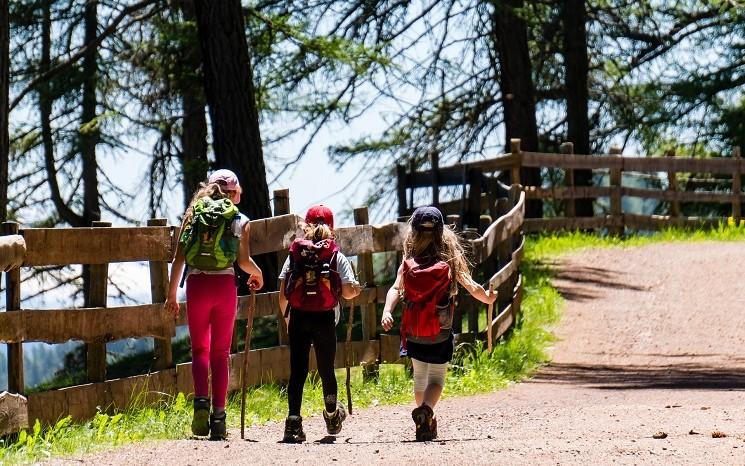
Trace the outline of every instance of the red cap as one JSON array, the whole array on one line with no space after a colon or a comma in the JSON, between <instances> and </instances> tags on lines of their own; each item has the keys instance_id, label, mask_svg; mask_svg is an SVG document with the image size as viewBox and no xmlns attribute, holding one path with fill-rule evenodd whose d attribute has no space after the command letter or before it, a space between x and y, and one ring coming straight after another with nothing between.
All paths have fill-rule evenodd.
<instances>
[{"instance_id":1,"label":"red cap","mask_svg":"<svg viewBox=\"0 0 745 466\"><path fill-rule=\"evenodd\" d=\"M322 204L318 204L320 205L315 205L309 208L306 214L305 218L305 222L307 223L322 224L320 223L326 224L329 228L333 229L333 214L331 210L326 206Z\"/></svg>"}]
</instances>

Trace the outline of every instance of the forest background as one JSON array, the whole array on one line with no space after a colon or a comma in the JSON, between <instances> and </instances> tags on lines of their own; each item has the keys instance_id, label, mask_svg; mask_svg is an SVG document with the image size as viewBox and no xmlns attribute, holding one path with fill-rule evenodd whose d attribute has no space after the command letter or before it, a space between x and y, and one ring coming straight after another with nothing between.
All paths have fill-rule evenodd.
<instances>
[{"instance_id":1,"label":"forest background","mask_svg":"<svg viewBox=\"0 0 745 466\"><path fill-rule=\"evenodd\" d=\"M324 200L348 220L350 208L370 204L374 221L390 220L394 216L396 163L427 168L431 154L437 153L441 164L473 160L506 152L510 138L521 138L523 151L559 152L561 142L573 141L575 153L606 153L612 143L635 155L660 155L670 150L693 157L729 156L732 148L745 143L745 5L736 0L624 1L600 0L309 0L219 1L197 0L0 0L0 219L17 221L26 227L81 227L103 219L118 225L143 224L148 218L165 217L176 225L191 194L212 168L227 167L238 173L245 192L240 208L254 219L271 216L271 188L290 187L292 211L301 212L310 204ZM86 268L80 267L24 269L24 307L51 307L60 302L82 306L87 303ZM24 344L28 385L36 386L79 356L73 342L56 348L42 344ZM127 302L147 300L136 264L111 267L109 299ZM552 174L534 169L522 171L522 183L536 185ZM108 347L112 361L140 343L126 342ZM599 183L588 171L577 171L576 185ZM277 261L262 257L270 288ZM598 204L578 202L577 215L592 215ZM543 216L545 205L529 203L528 216ZM58 362L33 363L53 353Z\"/></svg>"}]
</instances>

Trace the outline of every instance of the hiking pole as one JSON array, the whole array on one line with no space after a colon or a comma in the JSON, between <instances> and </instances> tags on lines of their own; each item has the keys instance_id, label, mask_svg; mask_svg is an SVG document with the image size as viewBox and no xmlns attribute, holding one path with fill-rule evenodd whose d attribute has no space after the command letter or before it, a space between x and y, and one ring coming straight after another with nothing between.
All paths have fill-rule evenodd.
<instances>
[{"instance_id":1,"label":"hiking pole","mask_svg":"<svg viewBox=\"0 0 745 466\"><path fill-rule=\"evenodd\" d=\"M493 311L494 303L492 303L487 305L487 328L488 352L491 353L492 349L493 319ZM493 292L493 285L490 281L489 290L490 296Z\"/></svg>"},{"instance_id":2,"label":"hiking pole","mask_svg":"<svg viewBox=\"0 0 745 466\"><path fill-rule=\"evenodd\" d=\"M346 357L347 361L346 368L346 388L349 414L352 415L352 407L351 384L351 366L352 362L351 345L351 341L353 321L354 305L355 301L353 297L350 304L347 331L347 336L345 345Z\"/></svg>"},{"instance_id":3,"label":"hiking pole","mask_svg":"<svg viewBox=\"0 0 745 466\"><path fill-rule=\"evenodd\" d=\"M246 394L248 363L250 348L250 344L253 321L256 305L256 291L253 289L250 290L250 298L247 321L246 324L246 333L244 343L244 357L241 369L241 439L245 439L245 416Z\"/></svg>"}]
</instances>

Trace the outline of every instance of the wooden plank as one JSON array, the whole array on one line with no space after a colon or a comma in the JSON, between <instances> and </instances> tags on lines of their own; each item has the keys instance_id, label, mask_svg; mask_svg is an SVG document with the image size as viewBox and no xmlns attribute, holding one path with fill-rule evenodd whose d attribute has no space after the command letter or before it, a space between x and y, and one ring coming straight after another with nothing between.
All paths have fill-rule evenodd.
<instances>
[{"instance_id":1,"label":"wooden plank","mask_svg":"<svg viewBox=\"0 0 745 466\"><path fill-rule=\"evenodd\" d=\"M18 267L23 263L26 251L26 246L24 238L17 234L8 235L0 237L0 270L5 272Z\"/></svg>"},{"instance_id":2,"label":"wooden plank","mask_svg":"<svg viewBox=\"0 0 745 466\"><path fill-rule=\"evenodd\" d=\"M509 329L513 324L515 320L514 318L514 314L512 310L512 305L509 305L494 319L492 323L495 341L503 336Z\"/></svg>"},{"instance_id":3,"label":"wooden plank","mask_svg":"<svg viewBox=\"0 0 745 466\"><path fill-rule=\"evenodd\" d=\"M175 247L175 241L172 234L175 227L126 227L108 228L104 231L97 228L33 228L20 230L26 242L27 251L23 266L65 265L70 264L102 264L114 262L147 261L171 261Z\"/></svg>"},{"instance_id":4,"label":"wooden plank","mask_svg":"<svg viewBox=\"0 0 745 466\"><path fill-rule=\"evenodd\" d=\"M147 304L143 305L104 308L100 307L92 308L44 310L22 310L11 312L0 313L0 341L16 343L27 341L38 341L50 343L63 343L71 339L87 342L99 342L112 341L127 338L153 337L168 338L175 335L172 317L163 314L163 304Z\"/></svg>"},{"instance_id":5,"label":"wooden plank","mask_svg":"<svg viewBox=\"0 0 745 466\"><path fill-rule=\"evenodd\" d=\"M5 391L0 393L0 436L4 436L9 434L18 432L29 427L27 399L23 395L13 394Z\"/></svg>"},{"instance_id":6,"label":"wooden plank","mask_svg":"<svg viewBox=\"0 0 745 466\"><path fill-rule=\"evenodd\" d=\"M560 156L554 153L522 152L522 166L527 167L535 167L558 168L567 170L572 169L610 169L615 168L622 169L624 161L622 156L616 155L606 155L602 156L586 155L572 155L566 154Z\"/></svg>"},{"instance_id":7,"label":"wooden plank","mask_svg":"<svg viewBox=\"0 0 745 466\"><path fill-rule=\"evenodd\" d=\"M250 226L251 230L250 243L251 255L257 255L287 249L295 238L302 236L302 231L299 227L303 221L302 217L292 214L284 215L251 221Z\"/></svg>"},{"instance_id":8,"label":"wooden plank","mask_svg":"<svg viewBox=\"0 0 745 466\"><path fill-rule=\"evenodd\" d=\"M7 375L8 381L8 392L24 394L25 392L23 357L23 347L21 343L15 343L7 345L7 351L8 371ZM6 272L6 291L6 312L0 314L0 316L11 316L20 309L21 293L21 278L20 269L16 267ZM2 225L2 236L19 234L19 224L14 222L4 222ZM0 325L0 329L4 328Z\"/></svg>"},{"instance_id":9,"label":"wooden plank","mask_svg":"<svg viewBox=\"0 0 745 466\"><path fill-rule=\"evenodd\" d=\"M167 297L169 280L167 261L150 261L149 266L151 286L151 299L154 304L164 303ZM155 367L158 370L168 368L173 366L173 360L171 339L170 335L175 335L175 326L174 329L170 330L167 338L154 338L154 345ZM162 218L160 219L150 219L147 223L148 227L161 226L167 226L167 219ZM174 319L167 317L166 321L174 326ZM166 313L165 309L163 308L154 311L157 313Z\"/></svg>"},{"instance_id":10,"label":"wooden plank","mask_svg":"<svg viewBox=\"0 0 745 466\"><path fill-rule=\"evenodd\" d=\"M730 175L735 172L740 173L745 172L745 166L742 160L737 160L730 158L705 158L677 157L673 158L667 157L623 157L623 170L628 171L651 172L667 172L671 171L680 172L689 172L719 174L725 174Z\"/></svg>"},{"instance_id":11,"label":"wooden plank","mask_svg":"<svg viewBox=\"0 0 745 466\"><path fill-rule=\"evenodd\" d=\"M685 191L657 190L640 188L622 187L622 196L637 197L648 199L656 199L671 202L705 202L726 204L733 202L733 195L729 193L725 193L706 191Z\"/></svg>"},{"instance_id":12,"label":"wooden plank","mask_svg":"<svg viewBox=\"0 0 745 466\"><path fill-rule=\"evenodd\" d=\"M579 199L585 199L601 197L609 197L611 194L611 188L603 186L583 186L571 187L557 186L544 188L531 186L525 188L526 199L554 199L558 200Z\"/></svg>"},{"instance_id":13,"label":"wooden plank","mask_svg":"<svg viewBox=\"0 0 745 466\"><path fill-rule=\"evenodd\" d=\"M386 363L398 363L402 361L402 359L399 353L400 349L400 336L398 335L381 334L379 338L380 344L380 361Z\"/></svg>"},{"instance_id":14,"label":"wooden plank","mask_svg":"<svg viewBox=\"0 0 745 466\"><path fill-rule=\"evenodd\" d=\"M656 230L672 226L697 228L702 227L714 227L721 223L727 222L725 218L679 217L662 216L656 215L648 216L631 214L627 214L623 216L627 227L639 230Z\"/></svg>"},{"instance_id":15,"label":"wooden plank","mask_svg":"<svg viewBox=\"0 0 745 466\"><path fill-rule=\"evenodd\" d=\"M403 242L405 238L407 230L407 223L403 222L396 222L380 225L370 225L372 232L373 243L372 252L386 252L399 251L403 249Z\"/></svg>"}]
</instances>

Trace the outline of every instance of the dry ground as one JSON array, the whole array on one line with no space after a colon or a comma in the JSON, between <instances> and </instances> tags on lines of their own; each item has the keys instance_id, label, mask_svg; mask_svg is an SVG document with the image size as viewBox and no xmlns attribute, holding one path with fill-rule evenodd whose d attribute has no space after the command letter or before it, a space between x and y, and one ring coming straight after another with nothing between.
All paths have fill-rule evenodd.
<instances>
[{"instance_id":1,"label":"dry ground","mask_svg":"<svg viewBox=\"0 0 745 466\"><path fill-rule=\"evenodd\" d=\"M306 419L307 444L299 445L279 444L283 426L273 423L248 429L249 441L242 441L237 430L228 442L185 440L134 445L83 457L54 461L58 464L200 465L205 464L357 464L380 463L419 464L731 464L745 464L745 243L676 243L625 249L592 250L573 255L560 262L555 284L565 297L566 305L561 325L555 330L559 339L552 351L552 363L531 379L496 393L472 397L446 399L437 407L440 441L415 444L409 406L384 406L358 411L345 424L343 432L336 439L325 437L321 417ZM668 434L664 439L652 438L658 431ZM720 432L726 436L714 439L713 432Z\"/></svg>"}]
</instances>

